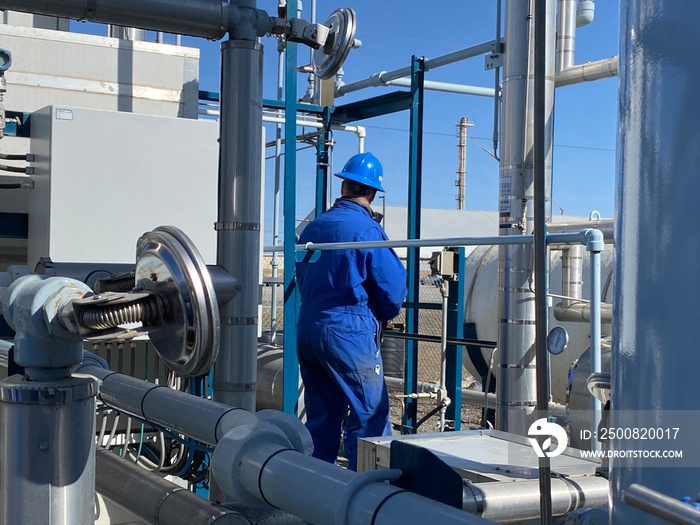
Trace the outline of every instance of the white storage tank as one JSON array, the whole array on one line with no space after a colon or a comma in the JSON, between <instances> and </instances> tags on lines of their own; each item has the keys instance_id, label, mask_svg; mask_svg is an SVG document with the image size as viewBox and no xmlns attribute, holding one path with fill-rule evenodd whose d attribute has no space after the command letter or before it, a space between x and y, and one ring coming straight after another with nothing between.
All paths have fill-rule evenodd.
<instances>
[{"instance_id":1,"label":"white storage tank","mask_svg":"<svg viewBox=\"0 0 700 525\"><path fill-rule=\"evenodd\" d=\"M463 280L466 300L464 320L467 325L466 337L475 337L481 340L497 341L498 331L498 303L499 299L498 258L498 246L479 246L466 259L466 274ZM550 358L551 374L551 389L553 402L566 404L566 390L571 366L589 346L589 324L585 322L566 322L557 320L554 316L554 306L563 299L551 297L549 312L549 330L555 326L563 326L569 334L569 342L565 350L560 354ZM488 348L472 348L470 353L466 348L463 355L463 364L475 378L483 380L485 371L489 367L493 350ZM613 246L606 243L606 249L601 255L601 294L603 303L612 301ZM562 252L554 249L551 253L549 294L562 295ZM590 261L588 253L583 249L582 299L590 299ZM612 326L608 323L601 326L603 336L610 335ZM499 360L494 356L494 370Z\"/></svg>"}]
</instances>

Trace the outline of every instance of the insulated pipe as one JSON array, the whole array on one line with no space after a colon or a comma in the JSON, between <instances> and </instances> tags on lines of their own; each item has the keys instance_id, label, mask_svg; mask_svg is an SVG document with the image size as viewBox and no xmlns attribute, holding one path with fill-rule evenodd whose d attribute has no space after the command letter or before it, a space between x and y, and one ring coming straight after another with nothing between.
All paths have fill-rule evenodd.
<instances>
[{"instance_id":1,"label":"insulated pipe","mask_svg":"<svg viewBox=\"0 0 700 525\"><path fill-rule=\"evenodd\" d=\"M689 0L629 0L620 4L620 68L618 112L618 159L616 217L616 256L614 305L616 322L613 328L612 406L610 426L618 428L638 428L663 425L675 413L697 414L700 361L696 357L700 281L694 277L700 252L700 236L689 233L689 225L697 215L700 178L695 175L700 164L700 127L700 98L696 95L700 77L696 54L700 44L697 22L700 18L700 2ZM677 497L697 493L700 467L689 459L659 468L649 468L643 462L612 457L610 468L613 496L611 523L655 524L659 521L623 502L624 490L634 483ZM612 452L646 449L649 442L633 438L611 441ZM684 422L682 432L695 436Z\"/></svg>"},{"instance_id":2,"label":"insulated pipe","mask_svg":"<svg viewBox=\"0 0 700 525\"><path fill-rule=\"evenodd\" d=\"M532 15L529 1L510 0L506 3L505 24L505 56L503 78L500 172L499 233L504 238L519 238L532 231L534 226L534 162L533 153L535 105L534 88L534 28L530 27ZM497 428L523 435L527 432L536 405L535 314L535 302L529 281L533 275L533 250L526 246L504 246L499 249L499 290L497 394L499 401L496 417ZM545 221L551 216L551 162L553 125L552 118L554 91L554 2L548 2L546 15L543 19L546 46L543 50L545 66L544 83L544 107L537 110L543 111L545 120L544 143L539 145L544 154L544 172Z\"/></svg>"},{"instance_id":3,"label":"insulated pipe","mask_svg":"<svg viewBox=\"0 0 700 525\"><path fill-rule=\"evenodd\" d=\"M610 219L606 219L602 220L595 220L575 222L555 223L547 223L547 231L549 235L563 233L578 233L582 230L592 228L594 228L602 232L606 243L611 243L614 239L614 220Z\"/></svg>"},{"instance_id":4,"label":"insulated pipe","mask_svg":"<svg viewBox=\"0 0 700 525\"><path fill-rule=\"evenodd\" d=\"M608 78L614 77L618 75L618 56L610 57L612 58L577 65L567 68L557 75L555 83L556 87L560 87Z\"/></svg>"},{"instance_id":5,"label":"insulated pipe","mask_svg":"<svg viewBox=\"0 0 700 525\"><path fill-rule=\"evenodd\" d=\"M566 308L571 305L577 299L582 299L583 271L583 245L573 245L562 251L562 295L567 297L567 299L563 299L561 305Z\"/></svg>"},{"instance_id":6,"label":"insulated pipe","mask_svg":"<svg viewBox=\"0 0 700 525\"><path fill-rule=\"evenodd\" d=\"M558 303L554 306L553 313L555 318L560 321L569 322L589 323L591 319L591 306L589 302L574 302L573 300L569 306L564 306L563 303ZM611 324L613 317L613 305L608 303L600 304L600 319L603 324Z\"/></svg>"},{"instance_id":7,"label":"insulated pipe","mask_svg":"<svg viewBox=\"0 0 700 525\"><path fill-rule=\"evenodd\" d=\"M273 443L262 443L242 450L235 465L231 465L229 454L218 455L219 447L212 458L213 473L219 484L234 482L248 495L273 506L290 512L313 524L342 524L404 525L408 523L431 523L445 525L492 523L482 518L469 515L460 510L388 484L371 480L379 471L359 474L285 448ZM338 516L344 516L346 520L338 521ZM342 502L347 504L346 508L339 507Z\"/></svg>"},{"instance_id":8,"label":"insulated pipe","mask_svg":"<svg viewBox=\"0 0 700 525\"><path fill-rule=\"evenodd\" d=\"M152 525L166 524L171 525L252 525L250 521L240 514L210 502L183 487L179 486L120 457L107 449L96 448L96 473L95 487L96 491L134 514L141 520Z\"/></svg>"},{"instance_id":9,"label":"insulated pipe","mask_svg":"<svg viewBox=\"0 0 700 525\"><path fill-rule=\"evenodd\" d=\"M238 278L241 289L239 294L221 309L221 348L214 368L213 400L250 411L255 411L258 306L260 299L261 194L262 108L262 45L253 41L230 40L222 44L222 63L219 177L217 235L217 264Z\"/></svg>"},{"instance_id":10,"label":"insulated pipe","mask_svg":"<svg viewBox=\"0 0 700 525\"><path fill-rule=\"evenodd\" d=\"M213 40L221 39L228 30L232 13L228 2L223 0L161 0L155 1L127 0L0 0L0 9L4 9L65 18L88 22L97 22L128 27L136 27L156 31L202 37Z\"/></svg>"},{"instance_id":11,"label":"insulated pipe","mask_svg":"<svg viewBox=\"0 0 700 525\"><path fill-rule=\"evenodd\" d=\"M577 4L578 0L558 0L556 56L556 71L557 75L575 64L575 44L576 22Z\"/></svg>"},{"instance_id":12,"label":"insulated pipe","mask_svg":"<svg viewBox=\"0 0 700 525\"><path fill-rule=\"evenodd\" d=\"M499 523L512 523L540 519L540 504L539 483L534 480L520 481L494 483L490 482L464 485L463 494L463 510L471 514L476 514ZM587 476L552 478L552 514L557 517L581 508L588 507L593 508L608 504L609 482L605 478L591 475Z\"/></svg>"},{"instance_id":13,"label":"insulated pipe","mask_svg":"<svg viewBox=\"0 0 700 525\"><path fill-rule=\"evenodd\" d=\"M348 84L341 85L336 88L336 96L339 97L349 93L370 87L374 87L379 86L391 81L406 77L411 75L411 68L409 66L393 70L378 72L366 79ZM490 41L431 59L426 59L424 64L425 71L477 56L492 52L495 50L496 41Z\"/></svg>"}]
</instances>

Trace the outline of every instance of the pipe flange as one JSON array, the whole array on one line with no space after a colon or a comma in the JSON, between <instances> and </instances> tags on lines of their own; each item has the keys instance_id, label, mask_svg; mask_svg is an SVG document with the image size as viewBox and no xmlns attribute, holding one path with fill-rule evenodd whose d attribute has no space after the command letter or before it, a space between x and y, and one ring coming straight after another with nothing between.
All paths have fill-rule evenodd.
<instances>
[{"instance_id":1,"label":"pipe flange","mask_svg":"<svg viewBox=\"0 0 700 525\"><path fill-rule=\"evenodd\" d=\"M218 485L223 492L234 497L236 501L248 506L256 508L268 508L261 494L251 493L239 478L240 466L248 452L252 449L261 445L277 445L285 449L292 448L284 432L272 424L262 421L258 421L252 424L240 426L229 431L218 443L211 459L211 470Z\"/></svg>"}]
</instances>

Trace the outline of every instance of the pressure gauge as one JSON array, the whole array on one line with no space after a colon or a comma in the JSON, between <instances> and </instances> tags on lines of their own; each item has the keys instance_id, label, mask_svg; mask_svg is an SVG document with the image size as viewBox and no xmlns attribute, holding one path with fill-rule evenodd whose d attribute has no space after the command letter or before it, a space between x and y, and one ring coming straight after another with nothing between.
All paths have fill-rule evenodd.
<instances>
[{"instance_id":1,"label":"pressure gauge","mask_svg":"<svg viewBox=\"0 0 700 525\"><path fill-rule=\"evenodd\" d=\"M547 337L547 348L551 355L560 355L566 348L569 341L569 335L563 326L555 326L549 333Z\"/></svg>"}]
</instances>

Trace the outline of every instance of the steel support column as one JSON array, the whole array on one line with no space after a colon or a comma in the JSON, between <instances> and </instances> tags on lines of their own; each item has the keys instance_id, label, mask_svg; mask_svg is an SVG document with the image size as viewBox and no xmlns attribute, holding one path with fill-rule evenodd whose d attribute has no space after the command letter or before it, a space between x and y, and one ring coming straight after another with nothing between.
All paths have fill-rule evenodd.
<instances>
[{"instance_id":1,"label":"steel support column","mask_svg":"<svg viewBox=\"0 0 700 525\"><path fill-rule=\"evenodd\" d=\"M411 88L412 102L410 110L409 178L408 185L408 226L407 239L420 239L421 223L422 175L423 94L423 87L425 68L424 58L413 56L411 63ZM407 284L408 292L406 300L410 303L419 303L420 249L414 247L407 250ZM417 386L418 342L409 340L406 345L405 377L404 390L405 394L416 392ZM407 398L403 424L404 429L413 429L416 423L417 405L416 400ZM406 309L406 325L408 333L418 333L419 315L419 310L414 307Z\"/></svg>"},{"instance_id":2,"label":"steel support column","mask_svg":"<svg viewBox=\"0 0 700 525\"><path fill-rule=\"evenodd\" d=\"M285 102L284 189L283 199L284 217L284 318L283 322L284 340L283 383L284 387L283 400L283 411L292 414L297 413L299 378L296 333L299 297L295 279L296 211L296 150L297 72L297 44L287 41L286 56ZM288 2L286 7L288 19L296 16L297 2Z\"/></svg>"}]
</instances>

